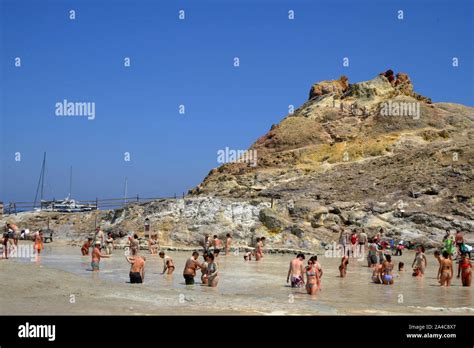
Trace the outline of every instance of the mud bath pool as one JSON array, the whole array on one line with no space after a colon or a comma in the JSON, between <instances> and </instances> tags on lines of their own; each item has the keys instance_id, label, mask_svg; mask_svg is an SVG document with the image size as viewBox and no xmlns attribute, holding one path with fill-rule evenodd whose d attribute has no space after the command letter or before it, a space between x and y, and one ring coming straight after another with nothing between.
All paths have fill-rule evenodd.
<instances>
[{"instance_id":1,"label":"mud bath pool","mask_svg":"<svg viewBox=\"0 0 474 348\"><path fill-rule=\"evenodd\" d=\"M79 248L63 246L47 245L41 258L36 260L24 259L0 260L0 269L5 280L2 290L10 292L12 296L0 300L0 313L4 315L17 314L149 314L174 314L178 315L195 314L331 315L348 314L376 315L384 314L474 315L473 298L473 289L462 287L459 279L454 277L451 288L441 288L436 281L437 263L431 252L427 252L428 264L426 277L422 279L413 278L410 271L396 272L395 285L385 286L371 283L371 271L364 260L351 259L346 278L340 278L338 272L339 258L318 257L325 273L322 279L323 290L314 297L307 295L304 289L293 289L286 284L286 276L291 255L267 254L261 262L244 262L241 255L219 256L220 280L217 289L199 285L199 270L195 286L186 287L181 273L190 252L169 252L177 266L173 276L160 275L163 266L161 258L140 251L147 259L144 284L134 285L128 283L129 264L125 260L122 250L116 250L110 259L102 259L100 273L90 272L90 256L81 257ZM405 252L402 257L393 257L395 265L402 260L409 271L414 256L414 252ZM70 303L71 294L75 299L75 304Z\"/></svg>"}]
</instances>

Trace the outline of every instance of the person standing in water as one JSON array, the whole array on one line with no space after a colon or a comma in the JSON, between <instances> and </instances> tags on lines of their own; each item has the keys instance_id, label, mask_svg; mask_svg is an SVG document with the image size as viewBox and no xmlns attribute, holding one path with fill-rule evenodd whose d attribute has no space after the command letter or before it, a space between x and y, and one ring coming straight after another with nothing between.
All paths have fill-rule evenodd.
<instances>
[{"instance_id":1,"label":"person standing in water","mask_svg":"<svg viewBox=\"0 0 474 348\"><path fill-rule=\"evenodd\" d=\"M222 241L217 237L219 236L215 235L214 234L212 244L214 249L213 252L219 254L222 247Z\"/></svg>"},{"instance_id":2,"label":"person standing in water","mask_svg":"<svg viewBox=\"0 0 474 348\"><path fill-rule=\"evenodd\" d=\"M203 285L207 285L208 284L207 273L207 269L209 261L208 254L206 251L203 255L204 262L201 265L201 281Z\"/></svg>"},{"instance_id":3,"label":"person standing in water","mask_svg":"<svg viewBox=\"0 0 474 348\"><path fill-rule=\"evenodd\" d=\"M263 243L262 238L257 238L256 240L257 244L256 242L255 256L257 262L263 258Z\"/></svg>"},{"instance_id":4,"label":"person standing in water","mask_svg":"<svg viewBox=\"0 0 474 348\"><path fill-rule=\"evenodd\" d=\"M167 270L167 274L170 275L171 275L175 269L175 267L172 258L169 256L167 254L166 256L164 251L160 251L159 254L160 258L164 259L163 260L164 265L163 270L161 274L164 274Z\"/></svg>"},{"instance_id":5,"label":"person standing in water","mask_svg":"<svg viewBox=\"0 0 474 348\"><path fill-rule=\"evenodd\" d=\"M412 275L416 276L423 277L427 266L427 261L426 257L424 253L425 249L423 245L421 245L417 247L415 258L412 264L412 268L414 268L414 274Z\"/></svg>"},{"instance_id":6,"label":"person standing in water","mask_svg":"<svg viewBox=\"0 0 474 348\"><path fill-rule=\"evenodd\" d=\"M300 253L290 262L287 278L287 283L290 282L290 276L291 278L291 286L292 288L296 288L300 287L305 284L304 283L303 275L305 271L304 268L303 261L305 258L304 254Z\"/></svg>"},{"instance_id":7,"label":"person standing in water","mask_svg":"<svg viewBox=\"0 0 474 348\"><path fill-rule=\"evenodd\" d=\"M381 264L374 264L373 268L372 281L377 284L381 284L383 283L381 274L382 266Z\"/></svg>"},{"instance_id":8,"label":"person standing in water","mask_svg":"<svg viewBox=\"0 0 474 348\"><path fill-rule=\"evenodd\" d=\"M229 254L232 242L232 238L230 234L228 232L226 235L225 252L227 256Z\"/></svg>"},{"instance_id":9,"label":"person standing in water","mask_svg":"<svg viewBox=\"0 0 474 348\"><path fill-rule=\"evenodd\" d=\"M217 265L214 260L214 255L209 253L208 258L208 263L206 273L207 283L209 287L216 287L218 283L219 280L218 269Z\"/></svg>"},{"instance_id":10,"label":"person standing in water","mask_svg":"<svg viewBox=\"0 0 474 348\"><path fill-rule=\"evenodd\" d=\"M314 295L319 288L320 286L319 272L314 263L314 259L310 258L308 261L308 265L305 270L306 278L306 290L309 295Z\"/></svg>"},{"instance_id":11,"label":"person standing in water","mask_svg":"<svg viewBox=\"0 0 474 348\"><path fill-rule=\"evenodd\" d=\"M89 250L92 245L93 238L91 238L89 237L87 241L83 244L81 248L81 252L83 256L89 255Z\"/></svg>"},{"instance_id":12,"label":"person standing in water","mask_svg":"<svg viewBox=\"0 0 474 348\"><path fill-rule=\"evenodd\" d=\"M344 228L341 232L341 234L339 240L339 244L342 246L344 255L349 255L349 235L348 233Z\"/></svg>"},{"instance_id":13,"label":"person standing in water","mask_svg":"<svg viewBox=\"0 0 474 348\"><path fill-rule=\"evenodd\" d=\"M462 246L464 243L464 239L463 235L461 231L457 231L456 235L455 236L455 246L456 244L457 255L461 255L462 253L462 249L461 251Z\"/></svg>"},{"instance_id":14,"label":"person standing in water","mask_svg":"<svg viewBox=\"0 0 474 348\"><path fill-rule=\"evenodd\" d=\"M210 244L211 244L209 240L209 236L208 234L204 234L204 237L202 242L201 245L203 247L203 251L204 253L208 253L209 252L209 248Z\"/></svg>"},{"instance_id":15,"label":"person standing in water","mask_svg":"<svg viewBox=\"0 0 474 348\"><path fill-rule=\"evenodd\" d=\"M134 233L133 237L129 237L129 245L131 253L131 256L135 256L138 255L139 249L139 242L138 235Z\"/></svg>"},{"instance_id":16,"label":"person standing in water","mask_svg":"<svg viewBox=\"0 0 474 348\"><path fill-rule=\"evenodd\" d=\"M394 282L394 278L392 273L394 266L391 260L391 255L386 255L386 259L383 263L381 267L380 273L381 273L383 284L388 285L392 285Z\"/></svg>"},{"instance_id":17,"label":"person standing in water","mask_svg":"<svg viewBox=\"0 0 474 348\"><path fill-rule=\"evenodd\" d=\"M358 254L360 258L363 255L364 251L367 246L368 237L366 233L365 232L364 228L361 228L360 232L358 235Z\"/></svg>"},{"instance_id":18,"label":"person standing in water","mask_svg":"<svg viewBox=\"0 0 474 348\"><path fill-rule=\"evenodd\" d=\"M107 255L111 255L114 248L115 248L114 241L111 231L110 233L109 231L108 236L105 242L106 244L105 243L106 249L105 247L106 253Z\"/></svg>"},{"instance_id":19,"label":"person standing in water","mask_svg":"<svg viewBox=\"0 0 474 348\"><path fill-rule=\"evenodd\" d=\"M158 251L158 247L157 234L152 234L149 239L148 241L148 245L150 254L155 255L156 255Z\"/></svg>"},{"instance_id":20,"label":"person standing in water","mask_svg":"<svg viewBox=\"0 0 474 348\"><path fill-rule=\"evenodd\" d=\"M107 255L101 254L101 246L100 241L97 240L95 243L95 246L92 252L92 259L91 263L92 271L97 272L95 271L99 271L99 266L101 258L109 258L109 255Z\"/></svg>"},{"instance_id":21,"label":"person standing in water","mask_svg":"<svg viewBox=\"0 0 474 348\"><path fill-rule=\"evenodd\" d=\"M42 230L39 230L39 231L35 233L34 246L34 251L35 249L38 255L39 255L44 248L43 241L43 235Z\"/></svg>"},{"instance_id":22,"label":"person standing in water","mask_svg":"<svg viewBox=\"0 0 474 348\"><path fill-rule=\"evenodd\" d=\"M102 244L100 245L105 245L105 240L106 240L104 232L99 228L101 227L97 227L96 230L96 240L97 240Z\"/></svg>"},{"instance_id":23,"label":"person standing in water","mask_svg":"<svg viewBox=\"0 0 474 348\"><path fill-rule=\"evenodd\" d=\"M145 266L146 258L141 256L125 256L126 260L131 264L130 272L129 273L130 283L135 284L144 282Z\"/></svg>"},{"instance_id":24,"label":"person standing in water","mask_svg":"<svg viewBox=\"0 0 474 348\"><path fill-rule=\"evenodd\" d=\"M349 263L349 257L346 255L344 255L341 260L341 263L339 267L340 275L340 277L345 277L347 272L347 267Z\"/></svg>"},{"instance_id":25,"label":"person standing in water","mask_svg":"<svg viewBox=\"0 0 474 348\"><path fill-rule=\"evenodd\" d=\"M352 232L351 237L350 235L351 251L352 257L356 257L355 256L357 252L358 238L358 236L355 229Z\"/></svg>"},{"instance_id":26,"label":"person standing in water","mask_svg":"<svg viewBox=\"0 0 474 348\"><path fill-rule=\"evenodd\" d=\"M318 274L318 283L317 281L318 289L322 291L321 280L323 274L323 270L320 264L317 260L317 255L315 255L310 258L310 259L312 262L316 271Z\"/></svg>"},{"instance_id":27,"label":"person standing in water","mask_svg":"<svg viewBox=\"0 0 474 348\"><path fill-rule=\"evenodd\" d=\"M194 278L196 274L197 269L202 267L201 262L200 264L197 260L200 254L196 251L194 251L191 257L186 261L185 266L183 273L183 276L185 280L186 285L194 285Z\"/></svg>"},{"instance_id":28,"label":"person standing in water","mask_svg":"<svg viewBox=\"0 0 474 348\"><path fill-rule=\"evenodd\" d=\"M463 253L459 262L458 267L458 271L457 278L461 278L462 285L465 286L469 287L471 286L472 278L472 265L469 258L467 253Z\"/></svg>"},{"instance_id":29,"label":"person standing in water","mask_svg":"<svg viewBox=\"0 0 474 348\"><path fill-rule=\"evenodd\" d=\"M448 237L444 240L444 247L443 251L446 251L448 254L448 256L451 260L456 250L455 245L454 237L449 234L449 230L448 232L447 230L448 234L444 237Z\"/></svg>"},{"instance_id":30,"label":"person standing in water","mask_svg":"<svg viewBox=\"0 0 474 348\"><path fill-rule=\"evenodd\" d=\"M443 258L445 258L441 261L438 273L440 281L440 285L443 286L450 286L451 280L453 277L453 265L452 261L449 257L448 251L444 251L443 254Z\"/></svg>"}]
</instances>

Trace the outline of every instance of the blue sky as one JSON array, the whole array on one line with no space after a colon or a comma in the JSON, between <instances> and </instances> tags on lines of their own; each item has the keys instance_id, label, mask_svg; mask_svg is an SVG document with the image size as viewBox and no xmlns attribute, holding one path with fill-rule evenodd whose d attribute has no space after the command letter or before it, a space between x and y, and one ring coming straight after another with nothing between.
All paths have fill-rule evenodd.
<instances>
[{"instance_id":1,"label":"blue sky","mask_svg":"<svg viewBox=\"0 0 474 348\"><path fill-rule=\"evenodd\" d=\"M0 0L1 126L1 201L33 201L44 151L48 156L45 192L48 198L66 196L69 190L69 167L74 167L73 197L80 199L118 197L123 196L124 178L128 176L128 193L145 197L169 196L186 191L198 184L217 163L217 150L226 148L245 149L287 115L289 104L300 105L306 101L310 85L320 80L337 78L343 73L353 82L370 79L388 68L410 74L417 92L429 96L435 101L449 101L473 106L473 1L376 1L205 1L76 1ZM55 104L65 99L75 102L95 102L96 119L55 116ZM124 57L131 57L131 68L123 67ZM350 67L342 67L343 56L350 58ZM240 68L233 67L233 57L240 57ZM459 57L459 67L452 68L452 57ZM288 10L295 10L295 20L288 20ZM404 10L404 20L397 20L397 10ZM69 20L70 9L76 10L76 20ZM185 104L186 114L178 113L179 104ZM15 57L21 57L22 67L15 67ZM185 20L179 20L178 11L185 10ZM124 161L124 152L130 152L130 162ZM15 152L21 152L21 161L15 161Z\"/></svg>"}]
</instances>

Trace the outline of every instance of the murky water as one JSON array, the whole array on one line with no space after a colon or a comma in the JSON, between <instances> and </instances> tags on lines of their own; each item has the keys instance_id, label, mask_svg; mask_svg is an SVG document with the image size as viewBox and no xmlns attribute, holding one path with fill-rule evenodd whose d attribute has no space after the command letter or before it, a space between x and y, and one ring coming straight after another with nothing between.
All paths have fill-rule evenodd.
<instances>
[{"instance_id":1,"label":"murky water","mask_svg":"<svg viewBox=\"0 0 474 348\"><path fill-rule=\"evenodd\" d=\"M438 264L432 255L428 255L428 268L425 278L419 279L411 276L410 267L414 256L414 252L405 252L402 257L393 257L395 265L401 260L405 263L407 271L396 274L395 284L390 287L371 283L371 271L367 266L365 261L350 260L346 278L340 278L338 270L340 259L318 256L325 272L322 281L323 290L314 297L307 295L304 289L293 289L286 284L286 276L291 255L266 255L261 262L245 262L242 257L232 254L228 256L219 255L220 281L217 288L200 286L200 270L195 278L197 283L194 287L185 287L182 275L185 260L189 257L191 253L177 252L168 253L173 257L176 267L174 276L160 275L163 266L162 261L158 256L152 256L145 251L140 252L147 257L145 284L139 286L157 290L174 300L178 297L184 302L201 306L204 314L207 308L223 308L268 314L341 314L345 313L368 314L412 313L417 314L474 314L473 295L473 288L462 287L459 279L454 278L451 288L440 287L436 280L437 268ZM102 259L99 275L90 271L90 256L81 257L79 248L51 246L47 245L41 260L42 265L67 271L83 277L93 278L97 277L105 281L126 284L128 280L129 265L126 261L121 250L116 250L111 259ZM186 314L185 308L177 310L177 314ZM118 293L117 297L127 298L127 294ZM152 298L142 300L157 301Z\"/></svg>"}]
</instances>

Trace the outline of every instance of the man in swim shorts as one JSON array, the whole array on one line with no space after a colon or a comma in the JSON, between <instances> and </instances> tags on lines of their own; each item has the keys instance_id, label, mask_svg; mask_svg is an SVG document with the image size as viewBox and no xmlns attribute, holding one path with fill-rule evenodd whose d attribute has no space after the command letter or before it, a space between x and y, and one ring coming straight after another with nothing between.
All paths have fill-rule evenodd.
<instances>
[{"instance_id":1,"label":"man in swim shorts","mask_svg":"<svg viewBox=\"0 0 474 348\"><path fill-rule=\"evenodd\" d=\"M197 269L202 267L201 262L200 264L197 260L200 254L196 251L194 251L192 255L186 262L185 267L183 272L183 276L185 280L186 285L194 285L194 278L196 274Z\"/></svg>"},{"instance_id":2,"label":"man in swim shorts","mask_svg":"<svg viewBox=\"0 0 474 348\"><path fill-rule=\"evenodd\" d=\"M95 246L92 252L92 259L91 263L92 271L99 271L99 267L101 257L105 258L109 258L109 255L105 255L101 254L101 246L100 241L96 241L95 244Z\"/></svg>"},{"instance_id":3,"label":"man in swim shorts","mask_svg":"<svg viewBox=\"0 0 474 348\"><path fill-rule=\"evenodd\" d=\"M291 278L291 287L294 288L298 288L303 286L304 285L304 281L303 277L305 270L304 266L303 261L305 258L304 254L300 253L290 262L288 273L287 276L287 283L290 282L290 276Z\"/></svg>"},{"instance_id":4,"label":"man in swim shorts","mask_svg":"<svg viewBox=\"0 0 474 348\"><path fill-rule=\"evenodd\" d=\"M130 278L130 283L134 284L139 283L143 283L144 279L145 267L146 258L141 256L125 256L126 259L131 265L129 276Z\"/></svg>"}]
</instances>

